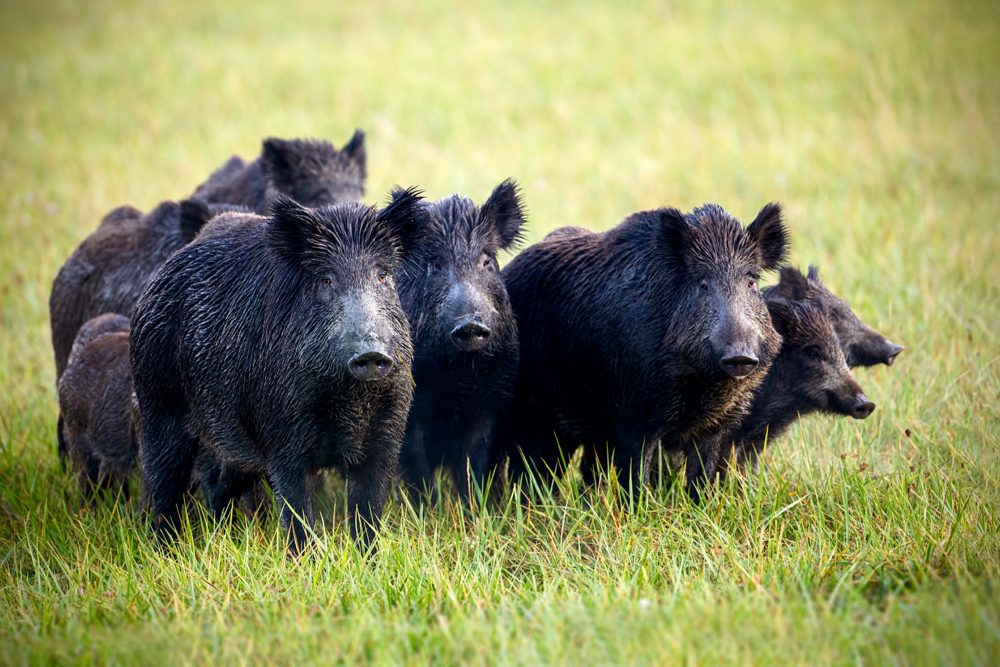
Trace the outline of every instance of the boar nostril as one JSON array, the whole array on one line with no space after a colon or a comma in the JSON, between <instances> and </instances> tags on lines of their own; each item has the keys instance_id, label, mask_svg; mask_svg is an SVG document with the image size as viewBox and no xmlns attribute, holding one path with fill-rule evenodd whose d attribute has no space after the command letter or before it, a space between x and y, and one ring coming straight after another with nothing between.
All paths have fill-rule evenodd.
<instances>
[{"instance_id":1,"label":"boar nostril","mask_svg":"<svg viewBox=\"0 0 1000 667\"><path fill-rule=\"evenodd\" d=\"M381 379L387 376L391 370L393 365L392 359L384 354L374 351L369 351L356 356L351 359L348 364L351 373L359 380L366 381Z\"/></svg>"},{"instance_id":2,"label":"boar nostril","mask_svg":"<svg viewBox=\"0 0 1000 667\"><path fill-rule=\"evenodd\" d=\"M492 335L491 330L484 325L476 322L470 322L455 328L451 333L451 338L454 344L460 349L464 351L475 351L484 347L489 341Z\"/></svg>"},{"instance_id":3,"label":"boar nostril","mask_svg":"<svg viewBox=\"0 0 1000 667\"><path fill-rule=\"evenodd\" d=\"M726 373L735 378L743 378L748 376L755 370L760 361L755 357L744 355L736 355L723 358L719 364Z\"/></svg>"},{"instance_id":4,"label":"boar nostril","mask_svg":"<svg viewBox=\"0 0 1000 667\"><path fill-rule=\"evenodd\" d=\"M863 393L857 396L851 412L852 417L856 419L865 419L873 413L876 407L875 403L869 400Z\"/></svg>"},{"instance_id":5,"label":"boar nostril","mask_svg":"<svg viewBox=\"0 0 1000 667\"><path fill-rule=\"evenodd\" d=\"M889 354L886 358L884 363L888 366L892 366L895 361L898 354L904 350L904 346L895 345L890 343L891 352Z\"/></svg>"}]
</instances>

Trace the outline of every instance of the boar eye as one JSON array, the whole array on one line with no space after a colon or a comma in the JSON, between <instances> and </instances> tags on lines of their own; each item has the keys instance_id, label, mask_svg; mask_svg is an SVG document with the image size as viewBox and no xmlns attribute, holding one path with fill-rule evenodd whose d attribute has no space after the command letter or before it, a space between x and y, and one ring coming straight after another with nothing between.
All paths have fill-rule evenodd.
<instances>
[{"instance_id":1,"label":"boar eye","mask_svg":"<svg viewBox=\"0 0 1000 667\"><path fill-rule=\"evenodd\" d=\"M708 289L708 283L703 281L700 285L700 289L703 291L707 291Z\"/></svg>"},{"instance_id":2,"label":"boar eye","mask_svg":"<svg viewBox=\"0 0 1000 667\"><path fill-rule=\"evenodd\" d=\"M490 266L491 260L488 256L484 256L482 260L482 268L486 268Z\"/></svg>"},{"instance_id":3,"label":"boar eye","mask_svg":"<svg viewBox=\"0 0 1000 667\"><path fill-rule=\"evenodd\" d=\"M377 278L380 283L384 283L386 281L387 275L384 271L379 271L377 274Z\"/></svg>"},{"instance_id":4,"label":"boar eye","mask_svg":"<svg viewBox=\"0 0 1000 667\"><path fill-rule=\"evenodd\" d=\"M806 348L806 354L811 358L817 360L822 360L822 354L818 347L814 346L809 346L811 347Z\"/></svg>"},{"instance_id":5,"label":"boar eye","mask_svg":"<svg viewBox=\"0 0 1000 667\"><path fill-rule=\"evenodd\" d=\"M325 286L331 286L332 284L332 279L329 277L325 277L321 283Z\"/></svg>"}]
</instances>

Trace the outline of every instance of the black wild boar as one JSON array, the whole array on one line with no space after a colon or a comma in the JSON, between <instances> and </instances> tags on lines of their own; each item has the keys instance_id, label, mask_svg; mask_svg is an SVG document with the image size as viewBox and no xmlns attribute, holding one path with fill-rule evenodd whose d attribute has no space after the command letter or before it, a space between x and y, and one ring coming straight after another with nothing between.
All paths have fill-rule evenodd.
<instances>
[{"instance_id":1,"label":"black wild boar","mask_svg":"<svg viewBox=\"0 0 1000 667\"><path fill-rule=\"evenodd\" d=\"M307 210L281 194L273 202L273 215L261 223L232 225L191 244L168 260L144 293L133 314L131 357L142 427L141 461L145 488L151 500L158 540L169 540L177 528L181 502L201 447L209 447L232 474L224 490L230 499L240 496L265 474L279 502L282 527L289 532L291 551L302 549L313 518L309 479L320 469L337 468L347 475L353 535L369 544L393 480L413 390L411 379L412 350L407 321L398 299L394 275L424 235L427 215L415 191L399 191L381 212L356 202Z\"/></svg>"},{"instance_id":2,"label":"black wild boar","mask_svg":"<svg viewBox=\"0 0 1000 667\"><path fill-rule=\"evenodd\" d=\"M339 152L330 142L317 140L286 140L271 138L264 140L261 155L250 164L235 155L194 192L194 196L211 203L227 203L243 205L260 213L265 212L269 201L276 193L283 193L307 208L343 202L360 202L363 196L366 173L366 152L363 131L356 130L351 140Z\"/></svg>"},{"instance_id":3,"label":"black wild boar","mask_svg":"<svg viewBox=\"0 0 1000 667\"><path fill-rule=\"evenodd\" d=\"M399 294L410 324L414 347L413 375L416 388L400 458L401 476L413 492L429 490L435 467L443 466L450 471L463 499L471 500L471 482L482 488L492 459L493 430L497 420L509 407L518 365L517 329L497 263L498 252L512 249L519 240L525 215L515 182L509 180L498 186L480 209L470 200L454 195L427 206L430 218L423 249L400 278Z\"/></svg>"},{"instance_id":4,"label":"black wild boar","mask_svg":"<svg viewBox=\"0 0 1000 667\"><path fill-rule=\"evenodd\" d=\"M686 215L669 208L637 213L604 233L559 233L525 250L504 269L503 275L518 325L521 356L513 406L502 427L498 443L511 457L510 476L513 481L523 474L522 454L541 475L560 466L559 447L567 458L578 445L585 444L584 477L590 483L596 466L613 462L624 489L638 491L646 480L657 441L666 435L681 442L718 429L747 408L754 387L761 381L779 348L780 338L772 327L758 285L760 272L778 267L786 253L787 237L778 204L768 204L746 230L719 206L709 204Z\"/></svg>"},{"instance_id":5,"label":"black wild boar","mask_svg":"<svg viewBox=\"0 0 1000 667\"><path fill-rule=\"evenodd\" d=\"M243 208L225 205L208 205L196 200L187 200L180 203L165 200L147 215L129 206L120 207L107 214L97 229L83 241L62 267L54 280L49 303L51 332L58 380L65 369L74 339L83 323L104 313L115 313L128 317L146 285L167 258L192 240L206 222L218 213ZM66 450L62 425L57 426L60 459L65 460Z\"/></svg>"},{"instance_id":6,"label":"black wild boar","mask_svg":"<svg viewBox=\"0 0 1000 667\"><path fill-rule=\"evenodd\" d=\"M845 354L848 366L852 368L860 366L868 367L880 364L892 365L903 347L892 343L860 319L845 302L830 291L819 279L818 267L809 266L808 275L804 275L795 268L785 266L781 271L779 284L764 289L765 299L777 298L814 303L822 308L833 325Z\"/></svg>"},{"instance_id":7,"label":"black wild boar","mask_svg":"<svg viewBox=\"0 0 1000 667\"><path fill-rule=\"evenodd\" d=\"M793 302L771 296L766 301L773 325L783 338L782 346L769 372L754 392L749 412L741 421L725 432L700 444L695 456L689 456L686 474L689 492L697 501L699 488L718 473L724 476L733 464L740 470L759 472L760 458L766 443L769 448L797 419L816 412L849 416L864 420L875 410L875 404L869 400L849 369L831 321L820 306L802 302Z\"/></svg>"},{"instance_id":8,"label":"black wild boar","mask_svg":"<svg viewBox=\"0 0 1000 667\"><path fill-rule=\"evenodd\" d=\"M123 316L109 313L90 320L79 329L68 363L59 381L60 423L70 462L78 477L82 498L86 498L98 489L120 490L127 498L129 477L135 469L138 446L132 418L132 381L128 351L129 320Z\"/></svg>"}]
</instances>

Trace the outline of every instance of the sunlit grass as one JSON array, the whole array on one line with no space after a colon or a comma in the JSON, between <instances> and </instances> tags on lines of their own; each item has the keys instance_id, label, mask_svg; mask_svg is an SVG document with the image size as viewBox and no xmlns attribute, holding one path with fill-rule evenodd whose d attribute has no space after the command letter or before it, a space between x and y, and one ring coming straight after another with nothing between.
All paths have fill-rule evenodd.
<instances>
[{"instance_id":1,"label":"sunlit grass","mask_svg":"<svg viewBox=\"0 0 1000 667\"><path fill-rule=\"evenodd\" d=\"M1000 265L1000 12L993 3L808 3L778 0L753 5L637 3L366 3L226 4L180 2L6 3L0 13L0 662L295 662L691 662L784 663L873 662L989 664L1000 658ZM56 393L46 307L51 281L62 262L110 208L126 202L147 210L163 198L182 198L231 154L256 155L262 136L321 136L342 144L357 126L368 132L369 202L382 201L392 184L419 185L432 199L458 191L481 202L504 177L521 182L529 210L529 242L566 223L604 230L640 208L718 202L746 221L771 199L785 204L796 264L818 263L825 281L867 321L906 348L897 365L856 372L878 410L865 422L809 418L773 446L766 475L755 484L720 489L694 508L676 483L663 485L629 515L609 486L584 495L567 479L530 507L505 494L467 514L450 499L435 508L392 501L376 553L359 554L348 537L342 479L326 476L312 552L297 562L286 557L273 516L260 525L237 518L218 526L192 507L191 526L173 555L156 550L138 505L106 499L84 511L55 454Z\"/></svg>"}]
</instances>

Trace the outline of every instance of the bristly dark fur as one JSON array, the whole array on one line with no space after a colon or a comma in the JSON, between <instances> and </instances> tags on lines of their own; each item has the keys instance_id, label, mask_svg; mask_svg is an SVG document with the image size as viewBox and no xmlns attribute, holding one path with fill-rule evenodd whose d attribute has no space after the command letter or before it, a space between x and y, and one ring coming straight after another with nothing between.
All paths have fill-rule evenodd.
<instances>
[{"instance_id":1,"label":"bristly dark fur","mask_svg":"<svg viewBox=\"0 0 1000 667\"><path fill-rule=\"evenodd\" d=\"M798 420L814 412L858 417L854 409L869 401L850 371L831 322L820 307L811 304L771 298L767 302L772 321L783 338L783 345L765 379L754 391L753 401L746 417L721 438L722 448L719 473L724 474L733 463L740 468L758 472L765 445L769 448ZM716 471L710 470L707 477L714 478ZM714 452L704 458L714 458Z\"/></svg>"},{"instance_id":2,"label":"bristly dark fur","mask_svg":"<svg viewBox=\"0 0 1000 667\"><path fill-rule=\"evenodd\" d=\"M903 348L891 342L860 319L843 300L834 294L820 281L818 267L810 266L807 275L803 275L797 268L785 266L780 272L780 283L764 290L765 299L779 298L787 300L808 302L820 306L832 323L842 347L849 367L870 366L881 364L891 365Z\"/></svg>"},{"instance_id":3,"label":"bristly dark fur","mask_svg":"<svg viewBox=\"0 0 1000 667\"><path fill-rule=\"evenodd\" d=\"M352 533L370 543L394 475L412 392L410 377L412 350L408 326L395 289L391 265L404 260L414 239L421 236L426 213L412 191L405 191L382 211L350 203L309 211L286 199L277 201L275 216L261 221L220 226L171 257L148 287L135 310L131 340L131 355L142 428L141 458L145 488L152 502L158 538L168 541L178 527L180 503L200 449L208 446L226 469L226 488L212 490L219 504L240 496L266 474L279 500L282 525L290 534L292 551L303 548L312 518L311 479L320 468L338 468L348 476L348 503L353 515ZM349 372L359 350L378 344L386 360L396 360L381 380L361 381Z\"/></svg>"},{"instance_id":4,"label":"bristly dark fur","mask_svg":"<svg viewBox=\"0 0 1000 667\"><path fill-rule=\"evenodd\" d=\"M82 504L99 489L121 492L127 499L129 478L135 469L138 446L131 410L132 382L128 350L129 320L121 315L105 314L86 322L79 330L67 366L58 383L60 410L59 424L71 464L78 477Z\"/></svg>"},{"instance_id":5,"label":"bristly dark fur","mask_svg":"<svg viewBox=\"0 0 1000 667\"><path fill-rule=\"evenodd\" d=\"M131 206L120 207L107 214L97 229L83 241L61 268L53 283L49 304L52 339L58 381L66 366L74 339L83 323L104 313L114 313L128 317L146 285L166 259L189 242L212 216L233 206L208 206L201 202L188 200L180 203L164 201L146 215ZM65 460L66 450L62 423L57 426L60 458Z\"/></svg>"},{"instance_id":6,"label":"bristly dark fur","mask_svg":"<svg viewBox=\"0 0 1000 667\"><path fill-rule=\"evenodd\" d=\"M761 271L772 268L784 256L786 237L777 206L766 207L753 226L752 234L718 206L708 205L684 216L674 208L635 213L615 228L601 234L557 232L521 253L502 271L519 329L521 361L513 407L499 438L503 449L510 455L512 480L523 474L522 455L541 473L560 467L559 446L567 459L578 445L585 444L584 480L593 481L595 468L613 460L623 486L637 491L644 483L657 440L666 437L677 447L716 431L747 408L752 394L776 355L780 339L772 327L755 280ZM759 358L758 370L742 380L729 376L721 366L720 355L736 341Z\"/></svg>"},{"instance_id":7,"label":"bristly dark fur","mask_svg":"<svg viewBox=\"0 0 1000 667\"><path fill-rule=\"evenodd\" d=\"M420 191L415 188L405 190L397 188L392 191L390 203L382 210L357 203L325 206L314 210L304 208L288 197L278 194L271 203L273 233L280 249L290 261L321 265L328 262L330 256L353 251L377 254L391 271L399 268L424 235L429 222L423 207L419 205Z\"/></svg>"},{"instance_id":8,"label":"bristly dark fur","mask_svg":"<svg viewBox=\"0 0 1000 667\"><path fill-rule=\"evenodd\" d=\"M471 200L455 195L427 205L429 223L420 254L413 256L400 280L400 297L411 327L415 351L413 375L417 387L400 458L401 475L413 492L430 490L434 469L441 465L450 471L461 496L469 502L475 484L482 488L491 471L493 431L498 418L509 407L518 360L517 329L497 263L498 253L511 250L520 241L525 220L523 203L513 180L502 182L479 208ZM457 328L470 322L488 332L488 342L474 349L461 349L452 336Z\"/></svg>"},{"instance_id":9,"label":"bristly dark fur","mask_svg":"<svg viewBox=\"0 0 1000 667\"><path fill-rule=\"evenodd\" d=\"M367 169L364 133L357 129L350 140L339 152L329 141L300 139L288 140L270 138L263 140L261 156L249 164L235 155L196 190L195 195L211 203L228 203L246 206L260 213L266 212L269 201L280 192L307 208L347 202L359 202L363 197Z\"/></svg>"}]
</instances>

